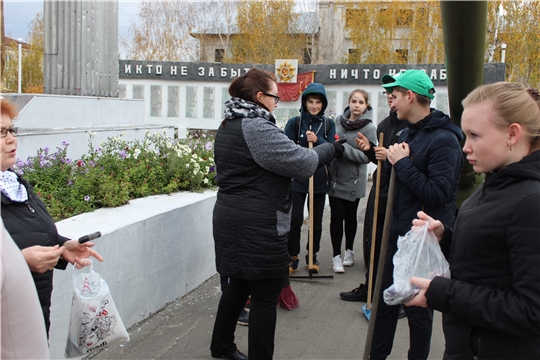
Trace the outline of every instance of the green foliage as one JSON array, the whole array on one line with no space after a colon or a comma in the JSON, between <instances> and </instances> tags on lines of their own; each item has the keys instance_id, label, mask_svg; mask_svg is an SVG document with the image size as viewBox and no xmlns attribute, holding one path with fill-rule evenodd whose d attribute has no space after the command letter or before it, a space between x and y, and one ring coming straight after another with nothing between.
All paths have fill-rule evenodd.
<instances>
[{"instance_id":1,"label":"green foliage","mask_svg":"<svg viewBox=\"0 0 540 360\"><path fill-rule=\"evenodd\" d=\"M125 204L131 199L160 194L167 194L180 191L200 191L215 186L215 167L213 157L213 138L206 135L197 135L182 141L172 139L164 134L146 134L144 139L125 141L122 135L109 138L94 149L93 143L94 133L89 132L89 151L79 159L74 161L66 157L69 144L65 142L52 154L48 148L38 150L37 156L20 161L14 166L14 170L32 184L36 193L45 203L52 217L56 221L103 207L116 207Z\"/></svg>"}]
</instances>

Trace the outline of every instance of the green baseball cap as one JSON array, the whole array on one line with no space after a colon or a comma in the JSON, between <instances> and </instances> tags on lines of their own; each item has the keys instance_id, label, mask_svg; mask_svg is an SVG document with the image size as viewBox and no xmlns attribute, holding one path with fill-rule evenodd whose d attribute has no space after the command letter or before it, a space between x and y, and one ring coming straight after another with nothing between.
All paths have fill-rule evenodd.
<instances>
[{"instance_id":1,"label":"green baseball cap","mask_svg":"<svg viewBox=\"0 0 540 360\"><path fill-rule=\"evenodd\" d=\"M392 91L395 87L399 86L412 91L420 95L425 96L433 100L435 91L434 86L428 75L423 70L407 70L407 71L393 75L386 74L382 77L383 87L389 91Z\"/></svg>"}]
</instances>

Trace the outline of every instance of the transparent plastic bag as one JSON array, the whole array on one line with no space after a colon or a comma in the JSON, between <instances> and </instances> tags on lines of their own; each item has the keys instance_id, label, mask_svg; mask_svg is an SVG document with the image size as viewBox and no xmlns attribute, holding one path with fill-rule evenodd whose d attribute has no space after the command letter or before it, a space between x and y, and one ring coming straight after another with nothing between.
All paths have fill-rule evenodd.
<instances>
[{"instance_id":1,"label":"transparent plastic bag","mask_svg":"<svg viewBox=\"0 0 540 360\"><path fill-rule=\"evenodd\" d=\"M433 232L428 230L429 223L427 221L424 226L415 230L411 230L404 236L400 236L397 243L398 249L393 258L394 268L393 278L395 283L383 292L384 301L389 305L396 305L407 302L412 299L419 289L412 285L410 281L413 276L428 279L432 279L437 276L450 278L450 271L448 263Z\"/></svg>"}]
</instances>

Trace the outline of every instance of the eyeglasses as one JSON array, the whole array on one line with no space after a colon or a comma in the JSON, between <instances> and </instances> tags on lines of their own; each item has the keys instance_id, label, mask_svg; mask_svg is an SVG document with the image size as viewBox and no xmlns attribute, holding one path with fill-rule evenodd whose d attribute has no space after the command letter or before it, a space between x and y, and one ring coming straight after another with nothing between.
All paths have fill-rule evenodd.
<instances>
[{"instance_id":1,"label":"eyeglasses","mask_svg":"<svg viewBox=\"0 0 540 360\"><path fill-rule=\"evenodd\" d=\"M8 131L14 138L18 133L18 127L13 127L9 128L1 128L0 131L0 138L4 138L7 137Z\"/></svg>"},{"instance_id":2,"label":"eyeglasses","mask_svg":"<svg viewBox=\"0 0 540 360\"><path fill-rule=\"evenodd\" d=\"M280 97L276 95L264 92L261 93L266 96L273 97L274 99L275 104L278 104L279 100L280 102Z\"/></svg>"}]
</instances>

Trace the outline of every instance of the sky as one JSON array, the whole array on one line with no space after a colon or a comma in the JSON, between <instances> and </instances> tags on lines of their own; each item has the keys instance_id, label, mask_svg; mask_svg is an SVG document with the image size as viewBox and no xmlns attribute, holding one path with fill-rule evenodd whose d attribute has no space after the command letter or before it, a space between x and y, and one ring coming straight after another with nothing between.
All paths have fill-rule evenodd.
<instances>
[{"instance_id":1,"label":"sky","mask_svg":"<svg viewBox=\"0 0 540 360\"><path fill-rule=\"evenodd\" d=\"M4 16L6 36L16 39L20 38L26 42L32 20L33 20L38 12L43 11L43 0L4 0ZM136 21L139 13L138 6L141 0L119 0L119 36L125 36L131 23Z\"/></svg>"}]
</instances>

